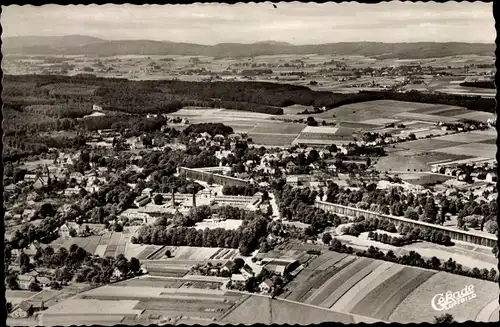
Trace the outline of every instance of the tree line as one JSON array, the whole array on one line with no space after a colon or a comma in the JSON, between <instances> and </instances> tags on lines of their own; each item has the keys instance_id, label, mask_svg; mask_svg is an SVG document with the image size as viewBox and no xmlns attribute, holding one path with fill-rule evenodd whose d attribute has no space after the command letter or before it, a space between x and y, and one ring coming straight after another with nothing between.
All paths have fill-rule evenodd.
<instances>
[{"instance_id":1,"label":"tree line","mask_svg":"<svg viewBox=\"0 0 500 327\"><path fill-rule=\"evenodd\" d=\"M360 250L356 251L351 247L340 241L334 238L331 242L329 250L342 253L355 254L358 256L365 257L392 262L404 265L436 270L469 277L498 282L498 272L493 268L488 271L488 270L484 268L480 270L476 267L470 269L464 269L461 264L459 264L450 257L449 260L442 262L436 256L426 260L417 252L413 251L397 257L391 249L386 253L371 245L367 250Z\"/></svg>"}]
</instances>

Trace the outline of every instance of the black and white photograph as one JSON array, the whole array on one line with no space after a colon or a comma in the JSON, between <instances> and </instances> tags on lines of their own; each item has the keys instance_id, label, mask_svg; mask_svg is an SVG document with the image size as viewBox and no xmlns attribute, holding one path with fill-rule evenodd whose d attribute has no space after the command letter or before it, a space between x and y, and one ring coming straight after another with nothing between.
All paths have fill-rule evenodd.
<instances>
[{"instance_id":1,"label":"black and white photograph","mask_svg":"<svg viewBox=\"0 0 500 327\"><path fill-rule=\"evenodd\" d=\"M1 6L3 168L5 296L8 326L277 324L360 323L414 323L493 322L499 320L499 295L495 56L495 22L492 2L410 2L388 1L375 4L278 2L141 5L124 4Z\"/></svg>"}]
</instances>

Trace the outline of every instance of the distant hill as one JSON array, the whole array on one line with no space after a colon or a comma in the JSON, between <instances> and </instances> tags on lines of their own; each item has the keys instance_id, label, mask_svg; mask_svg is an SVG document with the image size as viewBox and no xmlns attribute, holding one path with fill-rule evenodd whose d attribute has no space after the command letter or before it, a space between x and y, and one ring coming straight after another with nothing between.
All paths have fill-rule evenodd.
<instances>
[{"instance_id":1,"label":"distant hill","mask_svg":"<svg viewBox=\"0 0 500 327\"><path fill-rule=\"evenodd\" d=\"M2 47L5 54L50 55L94 55L103 56L140 54L145 55L193 55L219 57L243 57L263 55L281 55L291 54L360 55L385 59L395 58L406 59L419 59L473 54L494 56L495 44L473 43L459 43L455 42L443 43L424 42L416 43L349 42L297 46L284 42L264 41L251 44L231 43L222 43L211 46L207 45L162 41L140 40L125 40L111 41L87 36L73 35L71 36L49 37L7 37L2 39L3 43Z\"/></svg>"}]
</instances>

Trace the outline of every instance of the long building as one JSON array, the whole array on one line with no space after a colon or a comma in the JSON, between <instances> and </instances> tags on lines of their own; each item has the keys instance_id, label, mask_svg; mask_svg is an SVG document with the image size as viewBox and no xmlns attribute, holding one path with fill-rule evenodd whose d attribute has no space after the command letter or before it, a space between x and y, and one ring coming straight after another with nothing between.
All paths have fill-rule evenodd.
<instances>
[{"instance_id":1,"label":"long building","mask_svg":"<svg viewBox=\"0 0 500 327\"><path fill-rule=\"evenodd\" d=\"M214 183L219 185L240 186L245 186L249 184L249 181L237 178L222 175L188 168L184 167L179 167L178 170L179 175L184 176L187 178L204 181L204 182L208 182L211 177Z\"/></svg>"},{"instance_id":2,"label":"long building","mask_svg":"<svg viewBox=\"0 0 500 327\"><path fill-rule=\"evenodd\" d=\"M445 235L448 235L451 239L490 247L494 247L497 243L497 237L494 235L483 235L472 232L454 229L446 226L437 225L428 223L390 215L387 215L375 212L347 206L321 201L316 201L315 206L326 211L350 217L358 217L362 215L366 218L372 219L374 218L383 219L387 219L393 223L398 227L400 224L404 223L412 227L424 227L441 232Z\"/></svg>"}]
</instances>

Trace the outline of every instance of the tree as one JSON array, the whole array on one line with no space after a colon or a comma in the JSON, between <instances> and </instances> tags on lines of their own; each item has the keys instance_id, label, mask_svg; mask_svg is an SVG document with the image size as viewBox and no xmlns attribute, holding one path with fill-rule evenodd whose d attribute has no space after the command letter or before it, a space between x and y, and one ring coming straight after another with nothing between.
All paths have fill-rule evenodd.
<instances>
[{"instance_id":1,"label":"tree","mask_svg":"<svg viewBox=\"0 0 500 327\"><path fill-rule=\"evenodd\" d=\"M327 245L329 245L332 240L332 237L330 233L324 233L322 239L323 243Z\"/></svg>"},{"instance_id":2,"label":"tree","mask_svg":"<svg viewBox=\"0 0 500 327\"><path fill-rule=\"evenodd\" d=\"M211 173L210 176L208 178L207 183L209 186L213 185L215 181L213 176Z\"/></svg>"},{"instance_id":3,"label":"tree","mask_svg":"<svg viewBox=\"0 0 500 327\"><path fill-rule=\"evenodd\" d=\"M17 279L17 274L8 274L5 280L7 285L9 289L14 290L19 290L20 288Z\"/></svg>"},{"instance_id":4,"label":"tree","mask_svg":"<svg viewBox=\"0 0 500 327\"><path fill-rule=\"evenodd\" d=\"M140 268L140 262L137 258L133 257L132 257L129 263L129 267L131 272L135 273L139 272Z\"/></svg>"},{"instance_id":5,"label":"tree","mask_svg":"<svg viewBox=\"0 0 500 327\"><path fill-rule=\"evenodd\" d=\"M171 258L171 251L167 249L165 252L165 255L167 258Z\"/></svg>"},{"instance_id":6,"label":"tree","mask_svg":"<svg viewBox=\"0 0 500 327\"><path fill-rule=\"evenodd\" d=\"M160 193L156 194L153 198L153 202L157 205L161 205L163 201L163 197Z\"/></svg>"},{"instance_id":7,"label":"tree","mask_svg":"<svg viewBox=\"0 0 500 327\"><path fill-rule=\"evenodd\" d=\"M311 116L307 118L307 125L310 126L318 126L318 124L316 120L312 117Z\"/></svg>"},{"instance_id":8,"label":"tree","mask_svg":"<svg viewBox=\"0 0 500 327\"><path fill-rule=\"evenodd\" d=\"M435 321L433 321L437 324L442 323L451 323L455 322L454 317L450 314L447 313L442 315L437 317L437 316L434 317Z\"/></svg>"},{"instance_id":9,"label":"tree","mask_svg":"<svg viewBox=\"0 0 500 327\"><path fill-rule=\"evenodd\" d=\"M20 257L20 263L21 273L25 273L25 272L29 271L30 265L30 260L28 255L23 252L21 252Z\"/></svg>"},{"instance_id":10,"label":"tree","mask_svg":"<svg viewBox=\"0 0 500 327\"><path fill-rule=\"evenodd\" d=\"M39 292L43 289L42 288L38 283L34 282L31 282L29 286L29 290L32 292Z\"/></svg>"}]
</instances>

